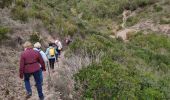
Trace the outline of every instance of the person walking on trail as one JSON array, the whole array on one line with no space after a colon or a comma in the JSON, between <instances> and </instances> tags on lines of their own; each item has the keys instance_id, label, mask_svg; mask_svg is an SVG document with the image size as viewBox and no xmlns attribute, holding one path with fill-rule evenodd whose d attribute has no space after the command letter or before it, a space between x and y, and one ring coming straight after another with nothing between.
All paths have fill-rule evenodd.
<instances>
[{"instance_id":1,"label":"person walking on trail","mask_svg":"<svg viewBox=\"0 0 170 100\"><path fill-rule=\"evenodd\" d=\"M46 55L41 49L41 44L38 42L37 41L34 45L34 50L38 51L41 55L41 57L42 57L45 64L45 67L47 67L48 63L48 59ZM43 83L43 79L42 66L40 64L41 69L39 70L41 71L40 74L42 85Z\"/></svg>"},{"instance_id":2,"label":"person walking on trail","mask_svg":"<svg viewBox=\"0 0 170 100\"><path fill-rule=\"evenodd\" d=\"M47 48L46 53L48 59L50 64L50 67L54 73L54 64L56 60L57 51L56 50L54 46L53 47L53 43L49 43L49 48Z\"/></svg>"},{"instance_id":3,"label":"person walking on trail","mask_svg":"<svg viewBox=\"0 0 170 100\"><path fill-rule=\"evenodd\" d=\"M57 47L58 56L59 58L62 50L62 44L60 40L59 42L58 38L55 42L55 44Z\"/></svg>"},{"instance_id":4,"label":"person walking on trail","mask_svg":"<svg viewBox=\"0 0 170 100\"><path fill-rule=\"evenodd\" d=\"M41 74L40 65L42 66L42 70L45 71L46 71L44 62L39 52L34 50L33 51L33 47L31 43L29 42L25 42L23 46L24 46L25 50L21 53L20 62L20 66L19 70L20 74L19 75L22 80L24 77L25 86L27 93L26 99L30 98L32 96L32 92L30 82L30 77L33 75L34 78L36 83L38 93L39 97L40 100L44 100L44 95L42 89L42 85L40 75Z\"/></svg>"}]
</instances>

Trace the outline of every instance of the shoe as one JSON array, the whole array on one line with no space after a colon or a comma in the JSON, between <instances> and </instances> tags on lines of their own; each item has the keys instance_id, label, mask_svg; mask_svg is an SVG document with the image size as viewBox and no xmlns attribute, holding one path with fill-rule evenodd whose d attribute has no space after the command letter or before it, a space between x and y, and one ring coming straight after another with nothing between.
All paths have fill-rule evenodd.
<instances>
[{"instance_id":1,"label":"shoe","mask_svg":"<svg viewBox=\"0 0 170 100\"><path fill-rule=\"evenodd\" d=\"M36 83L34 86L37 87ZM43 82L41 83L42 85L43 87Z\"/></svg>"},{"instance_id":2,"label":"shoe","mask_svg":"<svg viewBox=\"0 0 170 100\"><path fill-rule=\"evenodd\" d=\"M29 99L32 95L32 93L27 93L26 98L27 99Z\"/></svg>"},{"instance_id":3,"label":"shoe","mask_svg":"<svg viewBox=\"0 0 170 100\"><path fill-rule=\"evenodd\" d=\"M39 98L39 100L44 100L44 97L40 97L42 98Z\"/></svg>"}]
</instances>

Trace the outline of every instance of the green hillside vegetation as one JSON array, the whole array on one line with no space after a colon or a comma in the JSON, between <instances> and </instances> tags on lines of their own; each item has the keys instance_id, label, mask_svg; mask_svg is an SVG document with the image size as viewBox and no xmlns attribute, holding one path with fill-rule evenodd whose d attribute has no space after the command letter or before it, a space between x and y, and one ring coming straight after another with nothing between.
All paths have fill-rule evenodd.
<instances>
[{"instance_id":1,"label":"green hillside vegetation","mask_svg":"<svg viewBox=\"0 0 170 100\"><path fill-rule=\"evenodd\" d=\"M16 4L12 9L12 18L18 20L20 20L24 22L28 21L29 18L38 19L42 20L44 24L48 29L51 33L57 32L58 33L62 36L67 35L73 35L76 33L78 33L82 35L89 34L97 32L107 33L111 33L112 24L113 20L118 20L122 19L118 16L123 12L124 8L132 10L136 10L139 7L144 7L150 5L151 5L157 1L153 0L130 0L132 1L126 0L122 0L121 2L118 0L92 0L94 1L88 0L74 0L70 1L66 0L42 0L44 1L36 0L16 0Z\"/></svg>"},{"instance_id":2,"label":"green hillside vegetation","mask_svg":"<svg viewBox=\"0 0 170 100\"><path fill-rule=\"evenodd\" d=\"M0 41L6 39L7 39L7 34L9 31L10 30L6 27L0 26Z\"/></svg>"},{"instance_id":3,"label":"green hillside vegetation","mask_svg":"<svg viewBox=\"0 0 170 100\"><path fill-rule=\"evenodd\" d=\"M117 31L121 29L122 15L124 9L128 9L134 12L140 8L141 10L134 16L127 19L127 27L132 26L142 21L151 20L156 24L170 24L170 15L169 11L170 7L170 0L14 0L2 0L0 3L0 7L3 8L7 7L12 10L10 16L13 20L17 20L22 23L26 23L33 19L42 21L45 27L52 35L58 34L62 39L65 36L69 35L74 38L74 42L69 47L66 54L74 54L80 56L87 56L93 60L93 63L88 66L84 66L78 73L74 75L75 81L75 85L76 97L81 97L78 99L87 100L164 100L168 100L170 97L170 39L168 36L150 31L146 36L143 31L135 33L129 36L129 41L125 43L120 39L114 39L108 36L115 34L113 32L114 27L118 27ZM9 30L8 28L0 26L0 40L5 39ZM30 36L30 42L36 42L42 40L35 34ZM99 62L94 62L101 53L102 55Z\"/></svg>"},{"instance_id":4,"label":"green hillside vegetation","mask_svg":"<svg viewBox=\"0 0 170 100\"><path fill-rule=\"evenodd\" d=\"M169 92L170 92L169 88L170 80L169 74L170 68L170 62L169 64L170 56L170 41L168 37L162 35L154 34L143 35L139 33L133 36L131 40L126 44L121 41L117 40L113 40L108 38L102 38L99 36L91 36L94 38L90 41L98 41L93 44L88 44L86 45L86 41L82 41L78 46L85 45L89 48L96 46L95 52L103 52L106 54L102 58L101 63L94 63L83 69L74 76L77 82L76 86L76 90L80 93L82 93L82 99L91 100L95 99L98 100L128 100L126 99L133 100L162 100L170 97ZM105 44L106 48L102 48Z\"/></svg>"}]
</instances>

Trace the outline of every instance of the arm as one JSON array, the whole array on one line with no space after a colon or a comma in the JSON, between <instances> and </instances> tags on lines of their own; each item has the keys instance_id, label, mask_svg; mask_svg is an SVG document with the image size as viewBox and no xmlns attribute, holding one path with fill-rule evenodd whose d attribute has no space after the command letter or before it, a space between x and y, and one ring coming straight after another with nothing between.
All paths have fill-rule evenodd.
<instances>
[{"instance_id":1,"label":"arm","mask_svg":"<svg viewBox=\"0 0 170 100\"><path fill-rule=\"evenodd\" d=\"M20 62L19 75L22 80L24 73L24 68L25 66L24 65L25 61L24 63L23 53L22 55L21 53Z\"/></svg>"},{"instance_id":2,"label":"arm","mask_svg":"<svg viewBox=\"0 0 170 100\"><path fill-rule=\"evenodd\" d=\"M58 43L59 46L60 51L62 49L62 45L60 41L59 44Z\"/></svg>"},{"instance_id":3,"label":"arm","mask_svg":"<svg viewBox=\"0 0 170 100\"><path fill-rule=\"evenodd\" d=\"M40 52L43 59L46 64L48 61L48 59L46 55L42 50L41 52Z\"/></svg>"},{"instance_id":4,"label":"arm","mask_svg":"<svg viewBox=\"0 0 170 100\"><path fill-rule=\"evenodd\" d=\"M49 51L47 47L45 54L46 54L47 56Z\"/></svg>"},{"instance_id":5,"label":"arm","mask_svg":"<svg viewBox=\"0 0 170 100\"><path fill-rule=\"evenodd\" d=\"M45 64L42 57L40 53L38 53L38 62L41 64L43 72L44 71L46 71Z\"/></svg>"}]
</instances>

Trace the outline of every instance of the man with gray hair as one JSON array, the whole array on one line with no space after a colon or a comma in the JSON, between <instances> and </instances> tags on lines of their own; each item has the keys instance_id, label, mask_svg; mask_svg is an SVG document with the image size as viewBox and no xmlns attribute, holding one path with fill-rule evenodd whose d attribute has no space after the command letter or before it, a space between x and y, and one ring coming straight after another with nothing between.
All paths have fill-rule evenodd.
<instances>
[{"instance_id":1,"label":"man with gray hair","mask_svg":"<svg viewBox=\"0 0 170 100\"><path fill-rule=\"evenodd\" d=\"M48 59L46 55L41 49L41 44L38 42L37 41L34 45L34 50L38 51L41 55L45 64L46 67L48 63ZM43 83L43 76L42 69L39 70L41 70L40 78L41 76L42 85ZM41 65L39 66L42 68Z\"/></svg>"}]
</instances>

